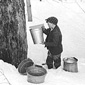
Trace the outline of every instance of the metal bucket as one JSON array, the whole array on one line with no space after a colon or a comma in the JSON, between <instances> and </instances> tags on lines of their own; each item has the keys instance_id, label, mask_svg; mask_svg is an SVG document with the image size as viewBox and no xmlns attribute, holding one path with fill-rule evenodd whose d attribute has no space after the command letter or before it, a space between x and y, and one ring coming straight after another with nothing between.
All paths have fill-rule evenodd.
<instances>
[{"instance_id":1,"label":"metal bucket","mask_svg":"<svg viewBox=\"0 0 85 85\"><path fill-rule=\"evenodd\" d=\"M63 70L70 72L78 72L77 61L79 60L74 57L69 57L71 58L64 58L63 61Z\"/></svg>"},{"instance_id":2,"label":"metal bucket","mask_svg":"<svg viewBox=\"0 0 85 85\"><path fill-rule=\"evenodd\" d=\"M30 26L31 30L30 28L30 31L34 44L43 44L44 42L43 32L41 26L42 28L43 24L39 24L41 25Z\"/></svg>"},{"instance_id":3,"label":"metal bucket","mask_svg":"<svg viewBox=\"0 0 85 85\"><path fill-rule=\"evenodd\" d=\"M46 68L45 70L42 66L36 65L32 66L27 68L27 80L28 82L36 84L43 83L45 79L45 77L47 73Z\"/></svg>"}]
</instances>

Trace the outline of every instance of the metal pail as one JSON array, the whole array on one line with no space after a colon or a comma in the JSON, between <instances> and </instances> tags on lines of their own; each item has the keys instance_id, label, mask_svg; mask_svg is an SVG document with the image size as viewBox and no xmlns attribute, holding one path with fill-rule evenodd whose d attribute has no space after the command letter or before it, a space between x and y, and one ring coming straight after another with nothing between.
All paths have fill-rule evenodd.
<instances>
[{"instance_id":1,"label":"metal pail","mask_svg":"<svg viewBox=\"0 0 85 85\"><path fill-rule=\"evenodd\" d=\"M69 57L71 58L64 58L63 61L63 70L70 72L78 72L77 61L79 60L74 57Z\"/></svg>"},{"instance_id":2,"label":"metal pail","mask_svg":"<svg viewBox=\"0 0 85 85\"><path fill-rule=\"evenodd\" d=\"M41 25L30 26L31 30L30 28L30 31L34 44L43 44L44 42L43 32L41 26L42 28L43 24L39 24Z\"/></svg>"},{"instance_id":3,"label":"metal pail","mask_svg":"<svg viewBox=\"0 0 85 85\"><path fill-rule=\"evenodd\" d=\"M33 65L33 66L28 67L26 71L27 73L27 81L31 83L37 84L44 83L47 72L47 70L41 66L37 65Z\"/></svg>"}]
</instances>

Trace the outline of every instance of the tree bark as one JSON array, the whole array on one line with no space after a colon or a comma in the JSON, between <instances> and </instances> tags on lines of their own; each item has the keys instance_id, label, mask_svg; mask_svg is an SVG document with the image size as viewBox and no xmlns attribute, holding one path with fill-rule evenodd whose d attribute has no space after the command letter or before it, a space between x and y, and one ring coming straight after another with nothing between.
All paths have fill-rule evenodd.
<instances>
[{"instance_id":1,"label":"tree bark","mask_svg":"<svg viewBox=\"0 0 85 85\"><path fill-rule=\"evenodd\" d=\"M12 64L16 67L18 67L18 66L21 62L22 60L27 58L27 51L28 47L27 42L26 27L25 11L24 6L25 6L24 1L25 0L0 0L0 59L2 59L4 61Z\"/></svg>"}]
</instances>

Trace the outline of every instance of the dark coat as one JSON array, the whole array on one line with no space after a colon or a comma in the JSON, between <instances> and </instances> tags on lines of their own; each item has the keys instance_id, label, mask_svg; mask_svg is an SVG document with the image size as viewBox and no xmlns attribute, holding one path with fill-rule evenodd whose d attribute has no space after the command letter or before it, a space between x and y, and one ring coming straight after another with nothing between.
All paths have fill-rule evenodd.
<instances>
[{"instance_id":1,"label":"dark coat","mask_svg":"<svg viewBox=\"0 0 85 85\"><path fill-rule=\"evenodd\" d=\"M60 30L58 26L56 25L54 29L51 31L50 28L48 29L43 30L43 31L47 36L45 42L45 47L47 47L47 49L52 53L50 54L56 55L60 54L63 50L62 43L62 35Z\"/></svg>"}]
</instances>

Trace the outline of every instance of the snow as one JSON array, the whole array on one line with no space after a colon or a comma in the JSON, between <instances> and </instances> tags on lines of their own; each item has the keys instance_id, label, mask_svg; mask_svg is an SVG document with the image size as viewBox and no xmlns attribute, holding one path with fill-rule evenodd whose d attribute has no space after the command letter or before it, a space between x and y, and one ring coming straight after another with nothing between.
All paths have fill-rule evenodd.
<instances>
[{"instance_id":1,"label":"snow","mask_svg":"<svg viewBox=\"0 0 85 85\"><path fill-rule=\"evenodd\" d=\"M85 63L81 63L83 64L79 64L78 67L78 73L73 73L65 71L62 69L62 66L57 69L52 69L48 70L46 66L43 67L46 68L47 71L47 75L46 75L44 83L39 84L40 85L57 85L55 84L60 85L64 85L62 84L67 85L85 85L85 80L84 82L85 76L85 68L84 70L85 66ZM23 75L19 74L18 70L13 66L12 65L2 61L1 59L0 62L0 84L5 85L39 85L37 84L35 84L27 82L27 75Z\"/></svg>"},{"instance_id":2,"label":"snow","mask_svg":"<svg viewBox=\"0 0 85 85\"><path fill-rule=\"evenodd\" d=\"M67 57L76 57L78 60L77 65L78 63L78 73L67 72L63 70L63 59L62 62L61 68L48 70L46 66L45 67L47 71L47 76L46 74L45 82L39 85L85 85L85 45L85 10L85 1L83 0L75 0L42 0L40 3L40 0L30 0L31 2L32 16L33 20L32 22L28 22L27 9L27 8L25 9L26 15L26 25L27 31L28 49L28 57L32 59L33 60L35 64L40 64L45 63L45 62L47 55L47 49L43 46L45 45L39 44L34 44L29 30L30 28L28 27L40 24L44 24L46 28L47 26L46 22L45 24L45 19L51 16L54 16L58 18L59 22L58 21L58 26L59 26L62 32L63 38L63 48L62 59L64 58ZM28 82L27 81L27 77L28 76L19 74L18 70L13 66L0 60L0 84L5 85L36 85ZM44 34L44 40L46 36ZM26 5L26 0L25 1L25 7ZM8 83L9 82L11 83Z\"/></svg>"},{"instance_id":3,"label":"snow","mask_svg":"<svg viewBox=\"0 0 85 85\"><path fill-rule=\"evenodd\" d=\"M84 56L85 54L85 45L84 47L85 39L85 31L84 33L85 29L84 30L85 24L84 25L85 20L85 5L84 0L82 0L82 3L81 0L66 0L69 2L65 2L65 0L62 0L62 2L58 0L42 0L41 2L38 0L31 0L31 4L32 14L33 21L32 22L28 22L28 18L27 18L26 18L27 23L26 26L27 24L27 30L28 48L29 46L28 53L28 57L33 59L35 63L41 63L45 62L45 60L47 56L47 50L44 46L44 45L39 44L35 45L33 42L32 38L30 34L29 27L32 26L40 24L44 24L46 28L47 27L48 27L45 21L45 19L51 16L54 16L58 18L59 22L58 21L58 26L60 27L63 37L63 49L62 58L67 57L72 57L74 56L80 60L78 61L84 62L85 60ZM44 34L44 40L46 36ZM27 12L26 10L26 16L27 17ZM27 8L25 9L27 10Z\"/></svg>"}]
</instances>

